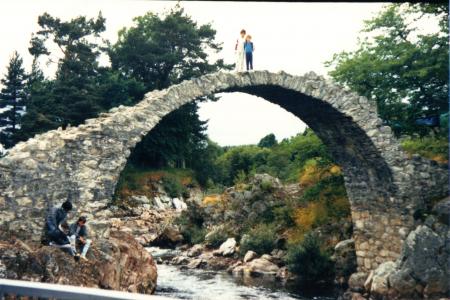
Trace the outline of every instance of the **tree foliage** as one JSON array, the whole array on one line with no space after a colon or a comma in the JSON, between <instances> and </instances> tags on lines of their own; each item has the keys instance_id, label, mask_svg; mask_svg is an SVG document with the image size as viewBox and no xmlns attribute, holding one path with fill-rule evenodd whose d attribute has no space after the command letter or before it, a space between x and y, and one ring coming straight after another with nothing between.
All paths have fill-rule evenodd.
<instances>
[{"instance_id":1,"label":"tree foliage","mask_svg":"<svg viewBox=\"0 0 450 300\"><path fill-rule=\"evenodd\" d=\"M7 148L12 147L15 143L17 138L16 133L18 129L20 129L22 116L25 112L25 104L27 96L26 91L26 75L23 66L23 60L17 52L14 52L10 60L5 77L1 81L3 87L0 93L0 108L2 111L0 114L0 127L3 127L0 133L0 142Z\"/></svg>"},{"instance_id":2,"label":"tree foliage","mask_svg":"<svg viewBox=\"0 0 450 300\"><path fill-rule=\"evenodd\" d=\"M295 274L299 275L300 282L303 284L312 285L317 285L324 281L331 281L334 274L334 266L329 254L324 251L320 248L320 243L317 236L308 233L302 243L291 245L288 250L286 261L289 270Z\"/></svg>"},{"instance_id":3,"label":"tree foliage","mask_svg":"<svg viewBox=\"0 0 450 300\"><path fill-rule=\"evenodd\" d=\"M128 77L133 78L143 83L147 89L162 89L185 80L218 70L224 66L222 59L210 64L208 53L217 53L222 47L214 41L216 31L209 24L199 25L189 16L185 14L183 9L177 6L164 16L157 15L150 12L134 19L135 25L129 28L124 28L120 31L117 43L110 46L109 51L113 69ZM196 161L201 160L203 154L207 151L206 122L200 121L197 113L198 107L196 102L187 104L165 117L161 121L137 146L132 155L133 161L156 167L161 167L171 164L178 167L197 167Z\"/></svg>"},{"instance_id":4,"label":"tree foliage","mask_svg":"<svg viewBox=\"0 0 450 300\"><path fill-rule=\"evenodd\" d=\"M345 51L335 55L326 65L332 68L329 73L335 80L377 103L379 115L385 122L391 126L396 134L427 133L427 129L415 124L417 118L442 114L448 111L448 67L449 63L448 50L448 4L437 4L390 4L376 17L365 22L364 33L371 35L359 40L359 48L355 51ZM439 21L439 28L437 32L425 34L417 24L427 18Z\"/></svg>"},{"instance_id":5,"label":"tree foliage","mask_svg":"<svg viewBox=\"0 0 450 300\"><path fill-rule=\"evenodd\" d=\"M278 143L274 134L272 133L267 135L260 140L258 144L259 147L264 147L269 148L274 146Z\"/></svg>"}]
</instances>

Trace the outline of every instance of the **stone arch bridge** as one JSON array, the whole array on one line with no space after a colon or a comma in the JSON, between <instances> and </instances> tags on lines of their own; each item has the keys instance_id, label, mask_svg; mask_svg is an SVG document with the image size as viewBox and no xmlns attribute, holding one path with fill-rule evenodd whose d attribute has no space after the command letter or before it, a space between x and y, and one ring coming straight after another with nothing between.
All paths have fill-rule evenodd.
<instances>
[{"instance_id":1,"label":"stone arch bridge","mask_svg":"<svg viewBox=\"0 0 450 300\"><path fill-rule=\"evenodd\" d=\"M0 161L0 223L38 237L46 207L63 202L70 193L79 212L91 214L106 208L111 199L118 179L134 146L166 115L183 105L200 97L220 92L242 92L261 97L281 107L297 116L311 127L328 147L336 162L342 166L347 191L351 206L358 265L361 271L373 270L382 262L396 259L401 250L402 242L413 226L415 210L422 208L429 198L448 194L448 176L446 167L416 156L409 160L388 128L378 118L375 104L312 73L301 76L292 76L283 72L274 74L263 70L241 74L222 72L207 75L172 86L167 89L148 92L142 101L131 107L117 107L77 127L50 131L18 144Z\"/></svg>"}]
</instances>

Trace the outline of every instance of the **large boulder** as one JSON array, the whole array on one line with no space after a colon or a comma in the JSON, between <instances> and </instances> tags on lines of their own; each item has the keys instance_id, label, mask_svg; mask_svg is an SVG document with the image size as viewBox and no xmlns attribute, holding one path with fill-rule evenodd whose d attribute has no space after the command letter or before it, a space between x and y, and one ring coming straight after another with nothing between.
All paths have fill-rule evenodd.
<instances>
[{"instance_id":1,"label":"large boulder","mask_svg":"<svg viewBox=\"0 0 450 300\"><path fill-rule=\"evenodd\" d=\"M368 274L363 272L356 272L358 273L353 273L350 277L348 281L348 283L350 291L360 293L364 291L365 287L365 283L368 276Z\"/></svg>"},{"instance_id":2,"label":"large boulder","mask_svg":"<svg viewBox=\"0 0 450 300\"><path fill-rule=\"evenodd\" d=\"M217 255L228 256L234 254L236 250L237 241L233 238L229 238L223 243L222 243L219 249L214 251L214 254Z\"/></svg>"},{"instance_id":3,"label":"large boulder","mask_svg":"<svg viewBox=\"0 0 450 300\"><path fill-rule=\"evenodd\" d=\"M76 262L71 256L57 248L48 246L30 247L26 244L19 241L9 242L0 241L0 278L14 279L83 286L152 294L156 289L157 269L152 257L131 235L122 232L112 231L108 239L95 240L87 256L90 260Z\"/></svg>"},{"instance_id":4,"label":"large boulder","mask_svg":"<svg viewBox=\"0 0 450 300\"><path fill-rule=\"evenodd\" d=\"M151 245L156 246L174 248L174 247L182 242L184 238L176 226L172 226L170 225L166 227L165 227L161 234L151 243Z\"/></svg>"},{"instance_id":5,"label":"large boulder","mask_svg":"<svg viewBox=\"0 0 450 300\"><path fill-rule=\"evenodd\" d=\"M262 257L260 258L254 259L246 264L244 267L244 274L253 275L253 276L264 275L271 275L275 276L279 271L279 267L268 259Z\"/></svg>"},{"instance_id":6,"label":"large boulder","mask_svg":"<svg viewBox=\"0 0 450 300\"><path fill-rule=\"evenodd\" d=\"M174 208L179 211L187 209L187 207L186 203L181 200L178 198L173 198L172 201L173 208Z\"/></svg>"},{"instance_id":7,"label":"large boulder","mask_svg":"<svg viewBox=\"0 0 450 300\"><path fill-rule=\"evenodd\" d=\"M156 196L154 197L153 198L153 207L159 210L164 210L168 208L168 205L165 205L162 201L160 197Z\"/></svg>"},{"instance_id":8,"label":"large boulder","mask_svg":"<svg viewBox=\"0 0 450 300\"><path fill-rule=\"evenodd\" d=\"M346 283L350 275L356 271L357 263L356 259L355 244L353 239L349 239L340 242L335 246L334 253L332 258L335 263L335 275L338 283Z\"/></svg>"},{"instance_id":9,"label":"large boulder","mask_svg":"<svg viewBox=\"0 0 450 300\"><path fill-rule=\"evenodd\" d=\"M446 242L444 237L439 235L428 226L420 225L413 231L408 236L405 242L396 272L391 275L390 280L397 294L404 296L412 294L414 290L419 284L423 287L423 296L428 298L443 295L447 295L450 291L450 284L448 278L448 263L450 255L450 246Z\"/></svg>"},{"instance_id":10,"label":"large boulder","mask_svg":"<svg viewBox=\"0 0 450 300\"><path fill-rule=\"evenodd\" d=\"M372 295L380 296L385 295L387 295L389 290L389 283L388 279L391 274L395 271L396 265L394 262L389 261L382 264L373 272L373 276L370 285L370 291Z\"/></svg>"},{"instance_id":11,"label":"large boulder","mask_svg":"<svg viewBox=\"0 0 450 300\"><path fill-rule=\"evenodd\" d=\"M401 262L402 260L401 268L410 268L414 278L416 278L422 282L431 282L438 279L434 276L438 273L444 273L449 253L445 249L445 239L436 234L433 230L426 226L421 225L409 234L405 242L402 253Z\"/></svg>"},{"instance_id":12,"label":"large boulder","mask_svg":"<svg viewBox=\"0 0 450 300\"><path fill-rule=\"evenodd\" d=\"M249 262L254 259L258 256L256 252L249 250L245 255L243 261L245 263Z\"/></svg>"},{"instance_id":13,"label":"large boulder","mask_svg":"<svg viewBox=\"0 0 450 300\"><path fill-rule=\"evenodd\" d=\"M411 231L405 241L401 255L396 262L385 262L373 271L366 283L366 290L370 290L370 295L376 298L411 299L423 298L430 299L444 297L450 293L450 285L448 279L448 260L450 256L450 247L445 241L445 237L433 231L431 227L423 225L419 225L415 230Z\"/></svg>"},{"instance_id":14,"label":"large boulder","mask_svg":"<svg viewBox=\"0 0 450 300\"><path fill-rule=\"evenodd\" d=\"M432 211L438 217L439 221L447 225L450 225L450 196L449 196L435 204Z\"/></svg>"}]
</instances>

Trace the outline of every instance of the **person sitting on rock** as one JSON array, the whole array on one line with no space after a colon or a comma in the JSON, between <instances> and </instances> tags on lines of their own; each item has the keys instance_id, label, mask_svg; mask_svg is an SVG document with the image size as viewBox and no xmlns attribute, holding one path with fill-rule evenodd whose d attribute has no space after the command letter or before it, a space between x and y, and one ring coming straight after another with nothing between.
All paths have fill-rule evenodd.
<instances>
[{"instance_id":1,"label":"person sitting on rock","mask_svg":"<svg viewBox=\"0 0 450 300\"><path fill-rule=\"evenodd\" d=\"M87 260L86 255L91 243L91 240L86 238L88 236L86 223L88 219L84 216L80 216L77 221L77 222L70 225L70 238L69 238L75 245L79 247L81 252L81 256L80 257L85 260Z\"/></svg>"},{"instance_id":2,"label":"person sitting on rock","mask_svg":"<svg viewBox=\"0 0 450 300\"><path fill-rule=\"evenodd\" d=\"M72 204L68 199L59 207L54 207L50 209L46 218L44 231L45 235L42 243L48 245L58 247L72 255L78 261L79 256L71 245L68 238L69 228L65 227L67 216L72 209L73 208Z\"/></svg>"}]
</instances>

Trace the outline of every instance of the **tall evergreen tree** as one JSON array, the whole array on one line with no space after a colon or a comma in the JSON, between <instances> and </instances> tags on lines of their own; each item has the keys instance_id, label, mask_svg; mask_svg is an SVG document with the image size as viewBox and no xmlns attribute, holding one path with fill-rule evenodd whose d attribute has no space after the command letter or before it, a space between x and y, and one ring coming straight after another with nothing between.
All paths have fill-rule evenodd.
<instances>
[{"instance_id":1,"label":"tall evergreen tree","mask_svg":"<svg viewBox=\"0 0 450 300\"><path fill-rule=\"evenodd\" d=\"M45 13L38 18L38 23L41 28L31 39L30 53L36 57L43 55L47 56L51 54L45 45L47 41L52 40L61 51L62 57L58 61L58 66L55 80L52 85L52 89L49 94L53 107L52 113L59 117L55 120L60 125L78 125L87 118L96 116L101 109L100 103L101 99L98 87L99 68L97 59L101 52L102 45L95 41L105 29L105 20L100 12L96 19L88 19L82 15L69 21L63 21Z\"/></svg>"},{"instance_id":2,"label":"tall evergreen tree","mask_svg":"<svg viewBox=\"0 0 450 300\"><path fill-rule=\"evenodd\" d=\"M28 83L29 97L27 104L27 112L23 119L23 125L18 136L20 140L25 140L39 133L69 124L78 125L88 118L94 117L100 112L121 104L130 105L141 99L145 91L143 84L107 67L100 67L97 60L104 49L103 44L97 41L100 35L105 29L104 24L105 20L100 13L97 18L91 19L81 16L65 22L46 13L37 18L40 29L31 38L29 52L34 57L32 69ZM43 56L48 57L49 61L58 64L55 80L45 78L37 63L38 59ZM55 51L50 51L47 47L50 42L57 46ZM54 57L61 57L55 61Z\"/></svg>"},{"instance_id":3,"label":"tall evergreen tree","mask_svg":"<svg viewBox=\"0 0 450 300\"><path fill-rule=\"evenodd\" d=\"M37 134L56 128L61 125L61 118L57 113L56 106L52 93L54 81L47 79L40 68L36 58L33 61L32 68L27 81L27 104L26 113L22 118L22 122L21 127L17 134L18 141L24 141Z\"/></svg>"},{"instance_id":4,"label":"tall evergreen tree","mask_svg":"<svg viewBox=\"0 0 450 300\"><path fill-rule=\"evenodd\" d=\"M0 133L0 141L4 146L5 148L9 148L13 146L17 139L16 134L21 124L21 117L23 114L25 109L26 91L26 75L23 66L23 61L19 54L15 51L10 60L5 78L0 81L4 87L1 91L0 96L0 109L4 110L0 114L0 126L3 127Z\"/></svg>"}]
</instances>

